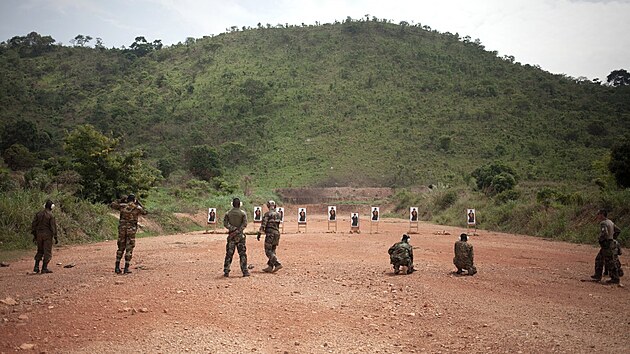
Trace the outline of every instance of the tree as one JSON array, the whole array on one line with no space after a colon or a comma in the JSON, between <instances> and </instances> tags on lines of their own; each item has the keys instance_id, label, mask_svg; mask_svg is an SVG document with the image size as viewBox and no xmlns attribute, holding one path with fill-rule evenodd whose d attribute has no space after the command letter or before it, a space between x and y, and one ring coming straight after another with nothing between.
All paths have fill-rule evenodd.
<instances>
[{"instance_id":1,"label":"tree","mask_svg":"<svg viewBox=\"0 0 630 354\"><path fill-rule=\"evenodd\" d=\"M25 36L16 36L10 39L8 43L9 48L15 49L23 57L34 57L53 50L55 41L51 36L41 36L36 32L32 32Z\"/></svg>"},{"instance_id":2,"label":"tree","mask_svg":"<svg viewBox=\"0 0 630 354\"><path fill-rule=\"evenodd\" d=\"M10 123L6 125L0 134L0 150L4 150L15 144L20 144L28 148L29 150L34 152L39 151L51 145L51 140L49 135L40 131L33 122L21 119L13 123Z\"/></svg>"},{"instance_id":3,"label":"tree","mask_svg":"<svg viewBox=\"0 0 630 354\"><path fill-rule=\"evenodd\" d=\"M498 163L494 163L492 164L480 167L474 170L470 175L476 179L477 188L488 195L495 195L504 191L512 189L516 186L518 179L516 173L511 167Z\"/></svg>"},{"instance_id":4,"label":"tree","mask_svg":"<svg viewBox=\"0 0 630 354\"><path fill-rule=\"evenodd\" d=\"M70 43L74 45L74 46L83 47L89 42L93 39L90 35L86 36L79 34L74 39L70 40Z\"/></svg>"},{"instance_id":5,"label":"tree","mask_svg":"<svg viewBox=\"0 0 630 354\"><path fill-rule=\"evenodd\" d=\"M130 45L131 51L134 54L138 57L144 56L151 52L162 49L163 45L159 39L154 40L152 43L149 43L143 35L136 37L134 42Z\"/></svg>"},{"instance_id":6,"label":"tree","mask_svg":"<svg viewBox=\"0 0 630 354\"><path fill-rule=\"evenodd\" d=\"M15 171L22 170L26 170L37 165L38 160L35 154L31 153L28 148L18 143L12 145L3 152L3 158L9 168Z\"/></svg>"},{"instance_id":7,"label":"tree","mask_svg":"<svg viewBox=\"0 0 630 354\"><path fill-rule=\"evenodd\" d=\"M619 69L621 70L615 70L610 73L607 77L607 82L611 85L615 87L622 86L626 86L630 85L630 73L624 69Z\"/></svg>"},{"instance_id":8,"label":"tree","mask_svg":"<svg viewBox=\"0 0 630 354\"><path fill-rule=\"evenodd\" d=\"M96 202L109 202L120 195L132 192L138 194L147 190L159 180L159 171L143 164L140 159L143 155L141 151L122 153L116 151L118 140L104 135L99 132L91 125L80 125L64 138L64 148L71 158L74 170L78 172L81 177L81 189L78 193L83 198Z\"/></svg>"},{"instance_id":9,"label":"tree","mask_svg":"<svg viewBox=\"0 0 630 354\"><path fill-rule=\"evenodd\" d=\"M208 181L214 177L222 176L222 168L217 151L213 147L206 145L197 145L191 147L187 154L188 167L191 173L200 179Z\"/></svg>"},{"instance_id":10,"label":"tree","mask_svg":"<svg viewBox=\"0 0 630 354\"><path fill-rule=\"evenodd\" d=\"M630 137L626 137L620 142L614 145L611 151L611 158L608 167L609 171L613 174L618 185L623 188L630 188Z\"/></svg>"}]
</instances>

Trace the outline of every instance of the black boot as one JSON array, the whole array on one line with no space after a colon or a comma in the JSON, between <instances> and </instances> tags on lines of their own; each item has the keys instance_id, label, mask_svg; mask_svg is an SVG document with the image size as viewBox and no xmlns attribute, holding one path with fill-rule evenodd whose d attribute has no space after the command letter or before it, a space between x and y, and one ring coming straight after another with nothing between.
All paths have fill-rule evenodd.
<instances>
[{"instance_id":1,"label":"black boot","mask_svg":"<svg viewBox=\"0 0 630 354\"><path fill-rule=\"evenodd\" d=\"M120 260L117 260L115 264L115 272L116 274L120 274L121 273L120 264Z\"/></svg>"},{"instance_id":2,"label":"black boot","mask_svg":"<svg viewBox=\"0 0 630 354\"><path fill-rule=\"evenodd\" d=\"M47 264L48 266L48 262L44 261L43 264L41 272L43 274L52 273L52 271L48 269Z\"/></svg>"},{"instance_id":3,"label":"black boot","mask_svg":"<svg viewBox=\"0 0 630 354\"><path fill-rule=\"evenodd\" d=\"M129 269L129 262L125 262L124 271L123 270L124 274L128 274L132 273Z\"/></svg>"},{"instance_id":4,"label":"black boot","mask_svg":"<svg viewBox=\"0 0 630 354\"><path fill-rule=\"evenodd\" d=\"M35 260L35 264L33 270L34 273L39 273L40 269L39 266L39 262L41 261Z\"/></svg>"}]
</instances>

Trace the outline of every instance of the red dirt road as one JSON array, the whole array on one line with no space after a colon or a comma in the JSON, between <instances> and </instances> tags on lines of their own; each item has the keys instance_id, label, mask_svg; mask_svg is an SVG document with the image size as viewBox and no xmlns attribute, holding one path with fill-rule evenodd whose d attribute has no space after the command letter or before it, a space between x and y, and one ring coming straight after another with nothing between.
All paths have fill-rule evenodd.
<instances>
[{"instance_id":1,"label":"red dirt road","mask_svg":"<svg viewBox=\"0 0 630 354\"><path fill-rule=\"evenodd\" d=\"M250 235L247 241L249 263L254 265L249 278L241 278L236 254L229 279L221 276L226 234L193 233L138 239L130 276L113 274L116 241L54 249L52 275L32 275L32 256L27 256L0 270L0 352L95 353L405 353L442 352L490 353L591 352L630 353L630 293L627 287L589 282L597 249L591 246L560 243L531 237L480 231L472 239L479 273L473 277L452 275L452 247L462 229L420 223L419 234L412 235L417 273L393 276L386 250L408 230L408 221L397 219L381 219L379 233L369 234L369 224L363 222L361 234L349 234L349 220L340 221L338 234L326 233L327 224L323 216L309 215L308 233L296 234L297 224L287 224L277 254L285 269L270 275L261 271L266 261L262 243ZM626 249L621 259L627 273L629 253ZM74 268L61 267L74 262ZM445 230L451 235L437 235Z\"/></svg>"}]
</instances>

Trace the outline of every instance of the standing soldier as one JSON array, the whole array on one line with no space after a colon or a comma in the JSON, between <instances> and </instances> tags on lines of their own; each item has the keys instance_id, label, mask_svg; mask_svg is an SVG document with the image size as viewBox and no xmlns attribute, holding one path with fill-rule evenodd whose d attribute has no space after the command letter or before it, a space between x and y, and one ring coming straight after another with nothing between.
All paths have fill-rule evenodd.
<instances>
[{"instance_id":1,"label":"standing soldier","mask_svg":"<svg viewBox=\"0 0 630 354\"><path fill-rule=\"evenodd\" d=\"M268 258L267 267L262 270L265 272L275 272L279 270L283 267L276 257L276 249L279 243L280 236L279 227L281 216L276 210L276 203L272 200L267 202L268 211L263 216L261 225L257 234L257 239L259 242L263 231L265 235L264 247L265 253Z\"/></svg>"},{"instance_id":2,"label":"standing soldier","mask_svg":"<svg viewBox=\"0 0 630 354\"><path fill-rule=\"evenodd\" d=\"M614 236L619 230L612 221L607 218L607 211L602 209L597 213L597 219L600 223L600 231L599 238L600 250L595 259L595 274L590 277L597 281L601 281L604 264L611 278L607 283L612 284L619 284L618 253L614 240Z\"/></svg>"},{"instance_id":3,"label":"standing soldier","mask_svg":"<svg viewBox=\"0 0 630 354\"><path fill-rule=\"evenodd\" d=\"M390 262L393 266L394 270L394 274L399 274L401 266L406 266L407 270L406 274L410 274L415 271L413 264L413 247L409 243L410 237L406 234L404 234L401 241L393 245L389 248L388 252L390 256Z\"/></svg>"},{"instance_id":4,"label":"standing soldier","mask_svg":"<svg viewBox=\"0 0 630 354\"><path fill-rule=\"evenodd\" d=\"M247 266L246 241L246 236L244 235L244 231L247 225L247 216L245 212L240 209L241 202L239 198L234 198L232 204L233 208L224 216L224 227L228 229L228 232L226 248L226 254L224 264L224 277L229 277L230 267L236 248L238 252L240 260L240 267L244 278L250 275Z\"/></svg>"},{"instance_id":5,"label":"standing soldier","mask_svg":"<svg viewBox=\"0 0 630 354\"><path fill-rule=\"evenodd\" d=\"M56 222L51 210L56 206L51 200L47 200L45 203L44 209L38 212L35 216L32 223L32 228L33 242L37 244L37 252L34 258L35 262L33 273L39 273L39 262L43 259L43 266L41 272L43 274L53 272L47 268L52 256L52 242L58 243Z\"/></svg>"},{"instance_id":6,"label":"standing soldier","mask_svg":"<svg viewBox=\"0 0 630 354\"><path fill-rule=\"evenodd\" d=\"M129 196L118 201L112 203L111 207L120 211L117 248L116 256L115 271L117 274L121 274L120 263L124 253L125 261L124 274L128 274L131 273L129 267L135 245L135 237L138 227L138 219L139 215L146 215L147 212L139 201L136 199L134 194L130 194Z\"/></svg>"},{"instance_id":7,"label":"standing soldier","mask_svg":"<svg viewBox=\"0 0 630 354\"><path fill-rule=\"evenodd\" d=\"M457 268L457 274L462 274L462 269L467 270L467 275L473 275L477 273L476 267L474 265L474 256L473 245L467 242L467 234L463 233L460 236L460 240L455 242L454 249L455 256L453 260L454 264Z\"/></svg>"}]
</instances>

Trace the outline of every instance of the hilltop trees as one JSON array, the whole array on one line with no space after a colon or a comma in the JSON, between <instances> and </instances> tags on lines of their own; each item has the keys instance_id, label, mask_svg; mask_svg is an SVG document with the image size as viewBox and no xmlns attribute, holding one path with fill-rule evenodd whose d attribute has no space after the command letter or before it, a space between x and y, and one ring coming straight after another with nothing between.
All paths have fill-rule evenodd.
<instances>
[{"instance_id":1,"label":"hilltop trees","mask_svg":"<svg viewBox=\"0 0 630 354\"><path fill-rule=\"evenodd\" d=\"M53 50L55 41L51 36L41 36L36 32L32 32L25 36L16 36L12 38L6 43L3 42L3 46L16 50L20 55L22 57L34 57Z\"/></svg>"},{"instance_id":2,"label":"hilltop trees","mask_svg":"<svg viewBox=\"0 0 630 354\"><path fill-rule=\"evenodd\" d=\"M143 35L136 37L134 42L130 45L131 51L134 54L138 57L142 57L153 51L159 50L164 46L159 39L155 40L150 44Z\"/></svg>"},{"instance_id":3,"label":"hilltop trees","mask_svg":"<svg viewBox=\"0 0 630 354\"><path fill-rule=\"evenodd\" d=\"M625 86L630 85L630 73L623 69L619 69L621 70L615 70L610 73L607 77L607 82L613 86L615 87L620 86Z\"/></svg>"}]
</instances>

